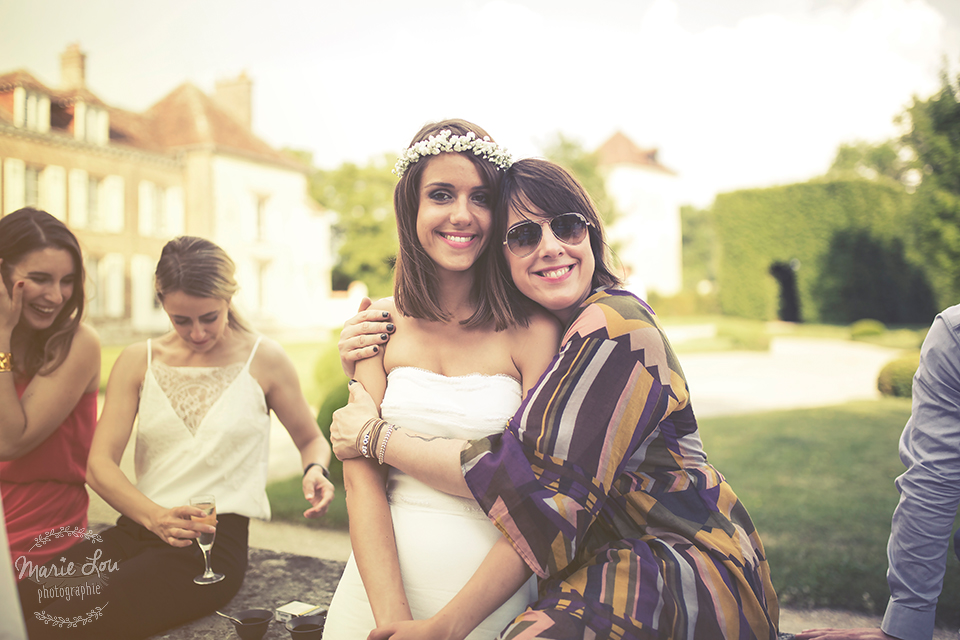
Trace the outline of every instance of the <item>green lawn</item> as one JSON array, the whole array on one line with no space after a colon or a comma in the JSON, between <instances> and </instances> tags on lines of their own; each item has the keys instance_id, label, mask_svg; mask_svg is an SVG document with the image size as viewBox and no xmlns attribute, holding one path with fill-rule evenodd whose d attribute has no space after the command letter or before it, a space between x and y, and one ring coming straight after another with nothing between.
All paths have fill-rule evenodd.
<instances>
[{"instance_id":1,"label":"green lawn","mask_svg":"<svg viewBox=\"0 0 960 640\"><path fill-rule=\"evenodd\" d=\"M703 440L711 462L724 474L752 516L764 542L780 602L796 607L835 607L881 614L889 596L885 577L887 541L891 516L899 498L892 481L905 469L898 458L898 440L910 412L910 399L888 399L850 403L834 407L705 419L700 421ZM960 565L952 552L948 556L947 576L938 611L938 621L956 628L960 620Z\"/></svg>"}]
</instances>

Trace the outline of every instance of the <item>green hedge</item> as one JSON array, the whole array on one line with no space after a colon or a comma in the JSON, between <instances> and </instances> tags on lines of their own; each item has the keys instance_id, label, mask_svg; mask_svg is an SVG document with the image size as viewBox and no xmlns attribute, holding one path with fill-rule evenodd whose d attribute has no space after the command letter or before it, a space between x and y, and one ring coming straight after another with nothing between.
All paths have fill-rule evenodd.
<instances>
[{"instance_id":1,"label":"green hedge","mask_svg":"<svg viewBox=\"0 0 960 640\"><path fill-rule=\"evenodd\" d=\"M720 244L719 297L722 313L761 320L777 319L781 303L779 285L770 270L775 264L794 265L800 316L803 321L847 324L868 316L888 324L930 322L936 311L930 286L920 268L909 260L903 240L909 217L908 193L894 185L848 179L811 182L765 189L739 191L719 195L714 204L714 219Z\"/></svg>"}]
</instances>

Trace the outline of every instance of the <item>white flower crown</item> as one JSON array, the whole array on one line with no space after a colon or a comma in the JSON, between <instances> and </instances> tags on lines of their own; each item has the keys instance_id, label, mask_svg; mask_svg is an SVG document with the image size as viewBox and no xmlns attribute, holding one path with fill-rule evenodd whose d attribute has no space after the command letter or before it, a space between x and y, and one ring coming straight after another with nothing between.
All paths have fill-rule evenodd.
<instances>
[{"instance_id":1,"label":"white flower crown","mask_svg":"<svg viewBox=\"0 0 960 640\"><path fill-rule=\"evenodd\" d=\"M445 152L460 152L472 150L474 154L490 162L502 170L509 168L513 162L511 155L507 150L501 147L487 136L480 140L473 131L461 136L451 136L451 130L443 130L439 133L413 144L400 156L393 171L400 178L410 165L416 163L423 157L439 154Z\"/></svg>"}]
</instances>

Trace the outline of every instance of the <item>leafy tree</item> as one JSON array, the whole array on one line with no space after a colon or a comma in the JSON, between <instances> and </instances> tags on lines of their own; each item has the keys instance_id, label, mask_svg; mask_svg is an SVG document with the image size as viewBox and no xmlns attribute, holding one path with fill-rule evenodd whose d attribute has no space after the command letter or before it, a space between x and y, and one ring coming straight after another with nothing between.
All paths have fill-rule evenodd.
<instances>
[{"instance_id":1,"label":"leafy tree","mask_svg":"<svg viewBox=\"0 0 960 640\"><path fill-rule=\"evenodd\" d=\"M854 174L871 179L877 179L888 178L900 183L904 183L910 168L910 163L901 157L898 141L890 140L876 145L861 141L853 143L845 143L840 145L833 163L827 174L830 178L848 177Z\"/></svg>"},{"instance_id":2,"label":"leafy tree","mask_svg":"<svg viewBox=\"0 0 960 640\"><path fill-rule=\"evenodd\" d=\"M711 209L699 209L685 204L681 209L682 254L684 289L694 291L698 283L704 280L717 282L717 241L713 215Z\"/></svg>"},{"instance_id":3,"label":"leafy tree","mask_svg":"<svg viewBox=\"0 0 960 640\"><path fill-rule=\"evenodd\" d=\"M938 307L942 308L960 302L960 87L960 76L952 82L945 69L941 75L941 87L938 93L924 101L914 97L912 106L907 109L911 129L903 138L903 142L913 150L916 156L915 166L921 175L921 181L913 198L912 238L915 249L923 261L936 295Z\"/></svg>"},{"instance_id":4,"label":"leafy tree","mask_svg":"<svg viewBox=\"0 0 960 640\"><path fill-rule=\"evenodd\" d=\"M343 289L352 281L359 280L367 284L372 298L392 295L393 269L398 243L393 213L393 192L397 179L392 173L392 158L386 155L363 166L348 162L333 170L317 170L311 177L311 195L323 206L340 214L334 229L338 260L333 272L334 288Z\"/></svg>"}]
</instances>

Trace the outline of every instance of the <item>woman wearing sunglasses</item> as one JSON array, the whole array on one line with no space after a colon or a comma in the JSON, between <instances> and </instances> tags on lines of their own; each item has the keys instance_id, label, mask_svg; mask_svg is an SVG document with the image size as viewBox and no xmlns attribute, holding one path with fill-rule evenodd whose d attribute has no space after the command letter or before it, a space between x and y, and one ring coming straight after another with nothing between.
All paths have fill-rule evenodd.
<instances>
[{"instance_id":1,"label":"woman wearing sunglasses","mask_svg":"<svg viewBox=\"0 0 960 640\"><path fill-rule=\"evenodd\" d=\"M566 327L561 348L536 387L529 392L505 432L472 441L424 438L407 428L396 431L382 455L387 463L444 491L474 498L503 535L469 583L444 609L428 620L390 625L377 630L370 638L461 638L471 624L533 572L539 578L539 597L499 637L517 640L535 638L777 638L778 607L761 541L746 511L720 473L706 461L682 369L651 308L630 293L614 288L619 283L607 266L601 222L586 192L565 170L544 160L520 160L507 171L492 231L506 240L497 260L519 291L554 314ZM355 445L374 409L359 384L350 386L351 403L336 413L332 430L334 450L341 459L359 455ZM349 325L341 340L343 352L357 346L358 325Z\"/></svg>"}]
</instances>

